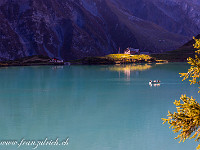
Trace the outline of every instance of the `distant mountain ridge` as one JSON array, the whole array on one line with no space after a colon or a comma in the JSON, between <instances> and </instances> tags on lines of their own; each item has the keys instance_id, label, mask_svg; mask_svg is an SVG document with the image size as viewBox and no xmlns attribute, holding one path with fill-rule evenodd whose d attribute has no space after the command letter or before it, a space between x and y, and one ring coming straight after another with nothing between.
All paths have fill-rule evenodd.
<instances>
[{"instance_id":1,"label":"distant mountain ridge","mask_svg":"<svg viewBox=\"0 0 200 150\"><path fill-rule=\"evenodd\" d=\"M192 19L182 18L186 23L180 26L181 21L173 21L174 18L164 15L158 11L153 12L146 11L152 8L158 8L164 12L164 8L166 1L162 0L158 1L154 0L152 4L149 0L133 0L131 4L131 0L48 0L2 0L0 3L0 60L14 59L34 55L42 55L51 57L55 57L66 60L81 58L88 56L99 56L118 52L119 46L122 50L128 47L140 48L142 51L161 52L168 50L176 49L189 39L193 34L198 33L199 29L195 22L195 18L200 22L199 18L195 16L199 10L195 5L187 6L190 11L184 12L190 16L192 7L194 11ZM164 17L168 20L169 24L162 21ZM178 9L179 13L182 13L182 9ZM130 8L124 3L130 4ZM141 12L147 13L142 16ZM140 13L136 8L141 9ZM137 6L131 7L131 6L137 4ZM146 18L144 16L148 14Z\"/></svg>"},{"instance_id":2,"label":"distant mountain ridge","mask_svg":"<svg viewBox=\"0 0 200 150\"><path fill-rule=\"evenodd\" d=\"M132 12L133 15L142 19L147 20L156 24L162 27L171 32L187 36L196 36L200 31L200 1L198 0L118 0L122 5Z\"/></svg>"}]
</instances>

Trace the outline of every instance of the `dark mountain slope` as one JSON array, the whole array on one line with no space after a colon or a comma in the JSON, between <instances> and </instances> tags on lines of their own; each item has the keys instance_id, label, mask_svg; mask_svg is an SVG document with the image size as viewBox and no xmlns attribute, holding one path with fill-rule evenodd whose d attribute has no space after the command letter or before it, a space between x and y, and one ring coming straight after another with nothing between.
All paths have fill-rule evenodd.
<instances>
[{"instance_id":1,"label":"dark mountain slope","mask_svg":"<svg viewBox=\"0 0 200 150\"><path fill-rule=\"evenodd\" d=\"M195 54L195 51L198 49L195 49L193 45L195 44L195 39L194 41L193 39L189 41L185 44L176 50L170 51L166 52L168 53L158 54L154 54L150 55L158 59L173 61L187 61L187 58L190 57L194 58ZM200 34L195 37L198 39L200 39Z\"/></svg>"},{"instance_id":2,"label":"dark mountain slope","mask_svg":"<svg viewBox=\"0 0 200 150\"><path fill-rule=\"evenodd\" d=\"M133 15L144 20L147 20L156 24L162 27L171 32L191 37L197 35L200 31L200 4L198 0L115 0L117 1L133 13Z\"/></svg>"},{"instance_id":3,"label":"dark mountain slope","mask_svg":"<svg viewBox=\"0 0 200 150\"><path fill-rule=\"evenodd\" d=\"M161 52L174 49L180 46L188 37L170 32L162 27L150 22L147 18L147 21L133 15L131 11L122 6L118 1L110 0L11 0L0 1L0 59L14 59L27 56L36 55L45 55L51 57L56 57L67 60L86 57L87 56L99 56L118 52L118 48L124 49L129 46L136 48L140 48L142 51Z\"/></svg>"}]
</instances>

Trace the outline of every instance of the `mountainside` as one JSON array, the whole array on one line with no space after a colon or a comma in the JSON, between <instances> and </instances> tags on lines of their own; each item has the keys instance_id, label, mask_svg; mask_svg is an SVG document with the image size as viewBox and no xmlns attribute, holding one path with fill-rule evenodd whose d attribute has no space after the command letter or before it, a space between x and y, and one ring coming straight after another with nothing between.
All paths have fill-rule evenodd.
<instances>
[{"instance_id":1,"label":"mountainside","mask_svg":"<svg viewBox=\"0 0 200 150\"><path fill-rule=\"evenodd\" d=\"M33 55L45 55L51 57L55 57L66 60L81 58L88 56L99 56L118 52L118 48L124 49L129 46L136 48L139 48L144 51L157 52L161 52L177 48L199 29L199 24L194 24L193 20L185 18L189 22L180 26L180 23L173 18L169 25L169 26L161 21L165 16L160 15L160 11L150 12L143 7L139 7L142 2L148 9L153 8L148 0L143 0L139 2L135 0L135 3L130 3L130 7L125 5L126 0L122 4L122 0L0 0L0 60L13 59ZM146 18L141 15L136 13L135 14L136 4L141 11L149 14ZM194 19L197 18L196 22L200 23L199 14L194 13ZM153 3L160 6L161 0ZM195 6L195 12L198 10ZM180 22L184 21L184 17Z\"/></svg>"},{"instance_id":2,"label":"mountainside","mask_svg":"<svg viewBox=\"0 0 200 150\"><path fill-rule=\"evenodd\" d=\"M200 31L200 1L198 0L118 0L119 3L132 12L133 15L142 19L147 20L156 24L162 27L171 32L176 33L187 36L196 36Z\"/></svg>"},{"instance_id":3,"label":"mountainside","mask_svg":"<svg viewBox=\"0 0 200 150\"><path fill-rule=\"evenodd\" d=\"M174 62L177 61L181 62L183 61L187 61L187 58L190 57L194 58L196 53L194 52L198 49L195 49L193 45L195 44L195 40L193 39L189 41L177 49L172 51L167 51L166 53L158 54L152 54L151 56L157 59L166 60ZM194 38L200 39L200 34L199 34Z\"/></svg>"},{"instance_id":4,"label":"mountainside","mask_svg":"<svg viewBox=\"0 0 200 150\"><path fill-rule=\"evenodd\" d=\"M187 43L180 47L175 51L177 51L185 53L185 52L190 53L191 53L195 54L195 50L196 50L193 45L195 44L195 40L193 39L187 42ZM194 38L199 39L200 39L200 34L199 34Z\"/></svg>"}]
</instances>

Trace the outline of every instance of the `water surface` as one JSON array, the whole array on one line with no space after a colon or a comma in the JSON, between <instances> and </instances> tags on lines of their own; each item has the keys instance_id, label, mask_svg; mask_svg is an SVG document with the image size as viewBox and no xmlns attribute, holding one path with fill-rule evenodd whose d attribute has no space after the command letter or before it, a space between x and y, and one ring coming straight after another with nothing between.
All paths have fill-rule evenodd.
<instances>
[{"instance_id":1,"label":"water surface","mask_svg":"<svg viewBox=\"0 0 200 150\"><path fill-rule=\"evenodd\" d=\"M178 140L174 140L175 134L170 130L168 125L162 125L161 118L166 117L168 110L175 111L174 100L179 98L183 93L198 99L197 86L190 86L187 81L182 82L180 77L179 72L187 72L189 65L182 63L170 63L168 64L114 66L39 66L27 67L18 67L0 68L0 132L0 140L16 140L20 141L22 138L33 140L41 140L46 138L63 140L69 136L69 145L65 146L40 146L36 149L47 150L64 150L143 150L182 150L195 149L198 143L191 140L179 144ZM158 79L163 82L158 86L149 86L148 81ZM5 150L17 149L17 146L0 146L0 149ZM18 149L32 149L32 146L23 146Z\"/></svg>"}]
</instances>

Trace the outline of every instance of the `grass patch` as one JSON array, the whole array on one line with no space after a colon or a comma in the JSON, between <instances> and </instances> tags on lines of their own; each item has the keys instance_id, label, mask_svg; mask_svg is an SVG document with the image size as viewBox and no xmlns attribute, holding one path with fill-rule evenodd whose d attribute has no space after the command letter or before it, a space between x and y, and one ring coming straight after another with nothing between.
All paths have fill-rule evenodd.
<instances>
[{"instance_id":1,"label":"grass patch","mask_svg":"<svg viewBox=\"0 0 200 150\"><path fill-rule=\"evenodd\" d=\"M149 61L153 59L151 56L142 54L140 55L136 55L122 54L109 54L111 55L106 55L105 58L112 59L116 61L129 60L133 60L131 61L138 60L136 61L140 60Z\"/></svg>"}]
</instances>

